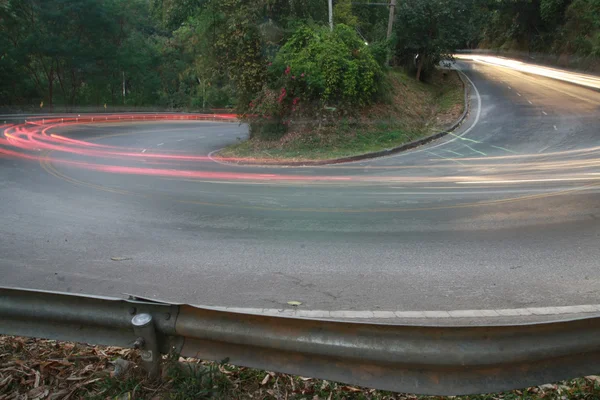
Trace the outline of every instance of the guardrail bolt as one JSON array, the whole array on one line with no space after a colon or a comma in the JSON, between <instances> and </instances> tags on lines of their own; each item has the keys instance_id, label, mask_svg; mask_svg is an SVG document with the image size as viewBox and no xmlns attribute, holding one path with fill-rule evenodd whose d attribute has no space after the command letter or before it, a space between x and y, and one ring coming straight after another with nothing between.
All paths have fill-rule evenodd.
<instances>
[{"instance_id":1,"label":"guardrail bolt","mask_svg":"<svg viewBox=\"0 0 600 400\"><path fill-rule=\"evenodd\" d=\"M133 346L136 349L142 349L144 346L145 342L143 338L139 337L134 341Z\"/></svg>"}]
</instances>

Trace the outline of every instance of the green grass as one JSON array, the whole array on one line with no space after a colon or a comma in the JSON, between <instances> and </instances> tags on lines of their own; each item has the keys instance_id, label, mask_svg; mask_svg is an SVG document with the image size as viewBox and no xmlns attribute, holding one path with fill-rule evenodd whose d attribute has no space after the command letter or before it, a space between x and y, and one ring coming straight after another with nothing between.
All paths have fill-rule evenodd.
<instances>
[{"instance_id":1,"label":"green grass","mask_svg":"<svg viewBox=\"0 0 600 400\"><path fill-rule=\"evenodd\" d=\"M222 157L251 158L265 161L274 160L319 160L346 157L393 148L440 130L456 121L463 109L463 87L455 71L444 74L439 70L428 83L419 82L401 70L390 70L387 77L386 101L372 106L365 110L362 115L340 120L335 126L329 126L320 130L299 125L293 126L287 134L279 140L262 140L254 139L242 141L227 147L218 154Z\"/></svg>"},{"instance_id":2,"label":"green grass","mask_svg":"<svg viewBox=\"0 0 600 400\"><path fill-rule=\"evenodd\" d=\"M321 159L338 158L376 151L397 146L415 139L421 136L420 132L407 132L397 129L396 130L368 131L359 132L354 135L338 134L330 134L326 137L305 135L291 141L280 147L258 144L252 141L244 141L231 146L219 154L224 157L230 157L286 159Z\"/></svg>"}]
</instances>

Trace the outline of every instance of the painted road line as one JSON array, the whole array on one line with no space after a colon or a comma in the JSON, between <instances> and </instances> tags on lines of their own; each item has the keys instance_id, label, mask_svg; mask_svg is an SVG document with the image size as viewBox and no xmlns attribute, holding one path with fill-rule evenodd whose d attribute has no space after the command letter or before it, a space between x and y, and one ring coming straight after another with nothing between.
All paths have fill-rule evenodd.
<instances>
[{"instance_id":1,"label":"painted road line","mask_svg":"<svg viewBox=\"0 0 600 400\"><path fill-rule=\"evenodd\" d=\"M186 140L184 139L181 139L177 140L177 142L180 142Z\"/></svg>"},{"instance_id":2,"label":"painted road line","mask_svg":"<svg viewBox=\"0 0 600 400\"><path fill-rule=\"evenodd\" d=\"M508 85L508 89L512 90L513 89L509 86Z\"/></svg>"},{"instance_id":3,"label":"painted road line","mask_svg":"<svg viewBox=\"0 0 600 400\"><path fill-rule=\"evenodd\" d=\"M497 180L475 181L457 181L453 183L460 184L464 184L468 185L473 184L493 184L524 183L539 183L546 182L581 181L600 180L600 178L596 179L597 178L544 178L540 179L534 179L512 180Z\"/></svg>"},{"instance_id":4,"label":"painted road line","mask_svg":"<svg viewBox=\"0 0 600 400\"><path fill-rule=\"evenodd\" d=\"M451 132L448 132L449 135L453 136L457 139L464 141L468 141L474 143L481 144L482 142L468 138L466 138L456 135Z\"/></svg>"},{"instance_id":5,"label":"painted road line","mask_svg":"<svg viewBox=\"0 0 600 400\"><path fill-rule=\"evenodd\" d=\"M147 150L148 149L144 149L143 148L142 153L145 153Z\"/></svg>"},{"instance_id":6,"label":"painted road line","mask_svg":"<svg viewBox=\"0 0 600 400\"><path fill-rule=\"evenodd\" d=\"M498 146L490 145L491 147L501 150L511 153L515 154L519 154L517 152Z\"/></svg>"},{"instance_id":7,"label":"painted road line","mask_svg":"<svg viewBox=\"0 0 600 400\"><path fill-rule=\"evenodd\" d=\"M216 159L215 159L213 155L218 152L224 149L225 148L221 148L213 151L209 153L207 157L212 161L218 164L224 165L226 166L235 165L235 164L223 162Z\"/></svg>"},{"instance_id":8,"label":"painted road line","mask_svg":"<svg viewBox=\"0 0 600 400\"><path fill-rule=\"evenodd\" d=\"M445 157L441 155L428 151L426 151L427 153L437 157L439 157L446 160L452 161L464 166L465 164L461 162L456 160L456 159Z\"/></svg>"},{"instance_id":9,"label":"painted road line","mask_svg":"<svg viewBox=\"0 0 600 400\"><path fill-rule=\"evenodd\" d=\"M520 97L521 97L521 94L519 93L516 94Z\"/></svg>"},{"instance_id":10,"label":"painted road line","mask_svg":"<svg viewBox=\"0 0 600 400\"><path fill-rule=\"evenodd\" d=\"M442 151L443 151L454 154L459 156L463 156L463 154L450 150L442 149Z\"/></svg>"},{"instance_id":11,"label":"painted road line","mask_svg":"<svg viewBox=\"0 0 600 400\"><path fill-rule=\"evenodd\" d=\"M453 310L447 311L440 310L432 311L424 311L358 310L306 310L298 308L288 309L229 307L219 307L198 305L199 308L244 314L292 317L306 318L345 319L441 319L490 318L532 316L543 316L600 313L600 303L591 305L562 306L552 307L538 307L507 309Z\"/></svg>"},{"instance_id":12,"label":"painted road line","mask_svg":"<svg viewBox=\"0 0 600 400\"><path fill-rule=\"evenodd\" d=\"M533 104L529 99L528 102L529 104Z\"/></svg>"},{"instance_id":13,"label":"painted road line","mask_svg":"<svg viewBox=\"0 0 600 400\"><path fill-rule=\"evenodd\" d=\"M156 146L161 146L165 144L163 143L161 143Z\"/></svg>"},{"instance_id":14,"label":"painted road line","mask_svg":"<svg viewBox=\"0 0 600 400\"><path fill-rule=\"evenodd\" d=\"M549 115L544 111L541 112L545 115Z\"/></svg>"},{"instance_id":15,"label":"painted road line","mask_svg":"<svg viewBox=\"0 0 600 400\"><path fill-rule=\"evenodd\" d=\"M470 146L466 144L464 144L464 146L475 152L480 154L484 156L487 156L487 154L478 150L477 150Z\"/></svg>"}]
</instances>

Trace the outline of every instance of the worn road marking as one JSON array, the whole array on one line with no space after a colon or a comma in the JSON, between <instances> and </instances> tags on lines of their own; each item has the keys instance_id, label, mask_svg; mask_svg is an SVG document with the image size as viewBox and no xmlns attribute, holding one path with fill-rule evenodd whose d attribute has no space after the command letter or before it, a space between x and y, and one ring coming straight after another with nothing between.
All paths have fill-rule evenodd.
<instances>
[{"instance_id":1,"label":"worn road marking","mask_svg":"<svg viewBox=\"0 0 600 400\"><path fill-rule=\"evenodd\" d=\"M556 125L553 126L554 130L558 130L557 129Z\"/></svg>"},{"instance_id":2,"label":"worn road marking","mask_svg":"<svg viewBox=\"0 0 600 400\"><path fill-rule=\"evenodd\" d=\"M529 100L528 100L529 104L534 104Z\"/></svg>"},{"instance_id":3,"label":"worn road marking","mask_svg":"<svg viewBox=\"0 0 600 400\"><path fill-rule=\"evenodd\" d=\"M512 89L509 85L508 88L508 89Z\"/></svg>"},{"instance_id":4,"label":"worn road marking","mask_svg":"<svg viewBox=\"0 0 600 400\"><path fill-rule=\"evenodd\" d=\"M464 146L475 152L480 154L484 156L487 156L487 154L478 150L477 150L470 146L466 144Z\"/></svg>"},{"instance_id":5,"label":"worn road marking","mask_svg":"<svg viewBox=\"0 0 600 400\"><path fill-rule=\"evenodd\" d=\"M178 140L176 141L178 142L180 142L186 139L180 139Z\"/></svg>"},{"instance_id":6,"label":"worn road marking","mask_svg":"<svg viewBox=\"0 0 600 400\"><path fill-rule=\"evenodd\" d=\"M142 153L145 153L147 150L148 149L144 149L143 148Z\"/></svg>"},{"instance_id":7,"label":"worn road marking","mask_svg":"<svg viewBox=\"0 0 600 400\"><path fill-rule=\"evenodd\" d=\"M545 115L549 115L544 111L541 112Z\"/></svg>"},{"instance_id":8,"label":"worn road marking","mask_svg":"<svg viewBox=\"0 0 600 400\"><path fill-rule=\"evenodd\" d=\"M505 151L510 153L517 154L518 154L517 152L498 146L490 145L491 147Z\"/></svg>"},{"instance_id":9,"label":"worn road marking","mask_svg":"<svg viewBox=\"0 0 600 400\"><path fill-rule=\"evenodd\" d=\"M453 136L457 139L463 140L464 141L468 141L474 143L481 144L482 142L468 138L466 138L456 135L451 132L448 133L448 134Z\"/></svg>"},{"instance_id":10,"label":"worn road marking","mask_svg":"<svg viewBox=\"0 0 600 400\"><path fill-rule=\"evenodd\" d=\"M450 150L442 149L443 151L451 153L459 156L463 156L463 154Z\"/></svg>"},{"instance_id":11,"label":"worn road marking","mask_svg":"<svg viewBox=\"0 0 600 400\"><path fill-rule=\"evenodd\" d=\"M161 146L165 144L163 143L161 143L156 146Z\"/></svg>"},{"instance_id":12,"label":"worn road marking","mask_svg":"<svg viewBox=\"0 0 600 400\"><path fill-rule=\"evenodd\" d=\"M427 153L437 157L439 157L443 159L455 162L461 165L465 165L465 164L458 161L456 159L445 157L441 155L428 151L426 151Z\"/></svg>"},{"instance_id":13,"label":"worn road marking","mask_svg":"<svg viewBox=\"0 0 600 400\"><path fill-rule=\"evenodd\" d=\"M516 94L520 97L521 97L521 94L519 93Z\"/></svg>"}]
</instances>

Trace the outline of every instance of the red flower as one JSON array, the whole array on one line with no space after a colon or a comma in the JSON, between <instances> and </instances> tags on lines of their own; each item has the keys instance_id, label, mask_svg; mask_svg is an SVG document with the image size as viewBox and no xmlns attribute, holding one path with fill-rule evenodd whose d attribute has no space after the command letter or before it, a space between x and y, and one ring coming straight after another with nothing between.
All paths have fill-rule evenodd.
<instances>
[{"instance_id":1,"label":"red flower","mask_svg":"<svg viewBox=\"0 0 600 400\"><path fill-rule=\"evenodd\" d=\"M281 103L286 96L287 93L285 88L282 88L281 91L281 93L278 99L278 103Z\"/></svg>"},{"instance_id":2,"label":"red flower","mask_svg":"<svg viewBox=\"0 0 600 400\"><path fill-rule=\"evenodd\" d=\"M297 97L293 99L293 105L296 105L298 103L299 99L298 97Z\"/></svg>"},{"instance_id":3,"label":"red flower","mask_svg":"<svg viewBox=\"0 0 600 400\"><path fill-rule=\"evenodd\" d=\"M288 75L290 73L291 69L290 65L289 67L288 65L284 73L286 74L284 75Z\"/></svg>"},{"instance_id":4,"label":"red flower","mask_svg":"<svg viewBox=\"0 0 600 400\"><path fill-rule=\"evenodd\" d=\"M302 72L301 77L304 77L306 75L303 73Z\"/></svg>"}]
</instances>

